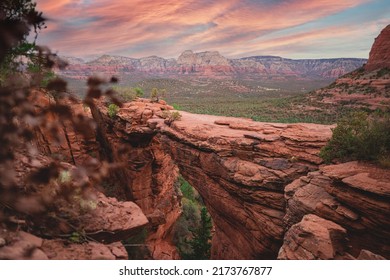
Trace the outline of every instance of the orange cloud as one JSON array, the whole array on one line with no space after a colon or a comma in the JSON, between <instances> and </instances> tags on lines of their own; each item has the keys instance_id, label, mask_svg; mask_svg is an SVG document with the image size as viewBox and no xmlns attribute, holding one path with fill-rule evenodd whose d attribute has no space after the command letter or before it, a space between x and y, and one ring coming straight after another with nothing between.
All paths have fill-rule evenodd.
<instances>
[{"instance_id":1,"label":"orange cloud","mask_svg":"<svg viewBox=\"0 0 390 280\"><path fill-rule=\"evenodd\" d=\"M184 49L207 50L220 50L231 55L240 52L240 48L246 52L253 52L260 42L264 46L271 46L273 41L261 38L273 32L306 24L372 0L294 0L286 1L220 0L216 1L206 0L133 0L129 1L95 0L38 0L38 8L54 20L48 23L49 28L46 33L41 35L41 42L50 46L59 52L78 56L84 56L92 54L114 53L137 57L155 54L169 57L176 56ZM288 39L275 38L275 46L284 45L301 36L300 40L311 40L309 29L305 35L299 34L292 34Z\"/></svg>"}]
</instances>

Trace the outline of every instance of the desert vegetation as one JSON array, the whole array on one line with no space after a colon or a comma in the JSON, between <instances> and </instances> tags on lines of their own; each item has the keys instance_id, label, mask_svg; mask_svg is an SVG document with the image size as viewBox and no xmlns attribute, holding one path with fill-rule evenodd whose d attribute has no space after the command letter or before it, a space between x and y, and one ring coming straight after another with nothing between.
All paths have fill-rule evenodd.
<instances>
[{"instance_id":1,"label":"desert vegetation","mask_svg":"<svg viewBox=\"0 0 390 280\"><path fill-rule=\"evenodd\" d=\"M184 178L180 176L177 183L179 184L182 195L182 214L174 226L174 242L176 245L182 259L210 259L212 221L203 203L201 198L197 192Z\"/></svg>"},{"instance_id":2,"label":"desert vegetation","mask_svg":"<svg viewBox=\"0 0 390 280\"><path fill-rule=\"evenodd\" d=\"M390 115L387 113L377 113L369 115L365 112L353 112L340 119L336 127L333 131L332 137L328 144L321 151L321 157L328 163L334 160L346 161L355 160L359 160L372 161L378 163L384 167L390 168Z\"/></svg>"}]
</instances>

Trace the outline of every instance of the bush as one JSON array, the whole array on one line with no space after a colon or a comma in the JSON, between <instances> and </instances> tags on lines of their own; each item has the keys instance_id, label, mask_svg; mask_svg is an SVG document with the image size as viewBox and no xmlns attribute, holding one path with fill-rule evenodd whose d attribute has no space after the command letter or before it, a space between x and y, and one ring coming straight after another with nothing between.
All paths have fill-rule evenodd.
<instances>
[{"instance_id":1,"label":"bush","mask_svg":"<svg viewBox=\"0 0 390 280\"><path fill-rule=\"evenodd\" d=\"M180 189L182 193L184 198L189 199L187 200L195 201L195 191L193 187L181 176L179 176L178 181L179 179Z\"/></svg>"},{"instance_id":2,"label":"bush","mask_svg":"<svg viewBox=\"0 0 390 280\"><path fill-rule=\"evenodd\" d=\"M376 113L370 116L365 112L354 112L341 119L333 131L333 135L329 142L320 152L320 156L328 163L335 159L343 161L356 160L376 161L383 166L386 166L386 162L390 162L390 116L388 113L384 114Z\"/></svg>"},{"instance_id":3,"label":"bush","mask_svg":"<svg viewBox=\"0 0 390 280\"><path fill-rule=\"evenodd\" d=\"M132 101L144 95L144 93L143 89L139 87L132 88L130 87L117 86L113 87L113 90L118 93L118 95L123 102L127 102Z\"/></svg>"},{"instance_id":4,"label":"bush","mask_svg":"<svg viewBox=\"0 0 390 280\"><path fill-rule=\"evenodd\" d=\"M134 89L136 96L137 97L142 97L144 94L144 92L142 88L137 87L135 88Z\"/></svg>"},{"instance_id":5,"label":"bush","mask_svg":"<svg viewBox=\"0 0 390 280\"><path fill-rule=\"evenodd\" d=\"M109 118L113 118L116 117L118 112L119 108L116 104L110 104L108 107L108 115L111 117Z\"/></svg>"},{"instance_id":6,"label":"bush","mask_svg":"<svg viewBox=\"0 0 390 280\"><path fill-rule=\"evenodd\" d=\"M163 111L162 114L162 118L164 118L166 124L171 125L174 121L182 119L181 118L181 114L177 111Z\"/></svg>"},{"instance_id":7,"label":"bush","mask_svg":"<svg viewBox=\"0 0 390 280\"><path fill-rule=\"evenodd\" d=\"M157 88L153 88L151 92L151 101L154 102L158 102L159 100L159 93Z\"/></svg>"},{"instance_id":8,"label":"bush","mask_svg":"<svg viewBox=\"0 0 390 280\"><path fill-rule=\"evenodd\" d=\"M390 68L384 68L380 69L377 73L377 77L379 78L384 76L388 74L390 74Z\"/></svg>"}]
</instances>

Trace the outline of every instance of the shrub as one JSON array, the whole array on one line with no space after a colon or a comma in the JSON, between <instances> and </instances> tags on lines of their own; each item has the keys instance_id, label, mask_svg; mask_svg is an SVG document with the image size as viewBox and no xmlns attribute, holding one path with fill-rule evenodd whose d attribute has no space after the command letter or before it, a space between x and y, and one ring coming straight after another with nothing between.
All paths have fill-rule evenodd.
<instances>
[{"instance_id":1,"label":"shrub","mask_svg":"<svg viewBox=\"0 0 390 280\"><path fill-rule=\"evenodd\" d=\"M390 68L384 68L380 69L377 73L377 78L379 78L385 76L385 75L390 74Z\"/></svg>"},{"instance_id":2,"label":"shrub","mask_svg":"<svg viewBox=\"0 0 390 280\"><path fill-rule=\"evenodd\" d=\"M116 104L110 104L108 107L108 115L111 117L109 118L113 118L116 117L118 112L119 108Z\"/></svg>"},{"instance_id":3,"label":"shrub","mask_svg":"<svg viewBox=\"0 0 390 280\"><path fill-rule=\"evenodd\" d=\"M194 201L195 199L195 191L193 187L181 176L179 176L178 181L179 179L180 189L182 193L184 198Z\"/></svg>"},{"instance_id":4,"label":"shrub","mask_svg":"<svg viewBox=\"0 0 390 280\"><path fill-rule=\"evenodd\" d=\"M199 227L200 223L200 215L197 203L193 201L186 198L182 198L182 213L180 217L176 222L173 228L173 242L177 247L179 252L182 257L192 254L192 250L188 240L192 238L192 234L190 229Z\"/></svg>"},{"instance_id":5,"label":"shrub","mask_svg":"<svg viewBox=\"0 0 390 280\"><path fill-rule=\"evenodd\" d=\"M343 161L354 160L360 160L377 161L378 163L383 165L390 160L390 116L388 113L384 114L376 113L370 116L365 112L354 112L339 120L336 129L333 129L333 135L329 142L320 152L320 156L328 163L335 159Z\"/></svg>"},{"instance_id":6,"label":"shrub","mask_svg":"<svg viewBox=\"0 0 390 280\"><path fill-rule=\"evenodd\" d=\"M159 100L159 93L157 88L153 88L151 92L151 101L154 102L158 102Z\"/></svg>"},{"instance_id":7,"label":"shrub","mask_svg":"<svg viewBox=\"0 0 390 280\"><path fill-rule=\"evenodd\" d=\"M177 111L163 111L162 114L162 118L164 118L166 124L171 125L174 121L182 119L181 118L181 114Z\"/></svg>"},{"instance_id":8,"label":"shrub","mask_svg":"<svg viewBox=\"0 0 390 280\"><path fill-rule=\"evenodd\" d=\"M142 97L144 94L144 92L142 88L138 87L134 88L134 90L137 98L138 97Z\"/></svg>"},{"instance_id":9,"label":"shrub","mask_svg":"<svg viewBox=\"0 0 390 280\"><path fill-rule=\"evenodd\" d=\"M114 86L112 89L115 91L123 102L127 102L132 101L136 98L136 94L133 90L132 88L126 87Z\"/></svg>"},{"instance_id":10,"label":"shrub","mask_svg":"<svg viewBox=\"0 0 390 280\"><path fill-rule=\"evenodd\" d=\"M179 104L173 103L172 105L175 110L182 110L181 106Z\"/></svg>"}]
</instances>

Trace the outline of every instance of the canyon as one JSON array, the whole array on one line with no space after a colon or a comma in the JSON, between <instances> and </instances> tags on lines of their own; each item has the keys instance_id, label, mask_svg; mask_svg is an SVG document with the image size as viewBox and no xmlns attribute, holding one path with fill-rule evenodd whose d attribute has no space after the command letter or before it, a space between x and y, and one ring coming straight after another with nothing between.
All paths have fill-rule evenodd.
<instances>
[{"instance_id":1,"label":"canyon","mask_svg":"<svg viewBox=\"0 0 390 280\"><path fill-rule=\"evenodd\" d=\"M97 122L95 149L99 158L115 163L120 167L110 172L110 181L114 183L116 188L95 190L91 199L97 207L79 218L88 221L82 229L96 241L69 245L61 239L47 240L21 231L10 245L0 248L1 258L19 258L24 250L37 248L30 257L56 259L60 258L115 259L126 258L126 251L120 241L138 234L143 227L149 229L145 243L151 259L178 259L179 255L172 243L172 229L181 212L180 203L181 194L175 185L179 173L198 191L213 219L215 231L212 242L212 259L381 259L390 257L390 247L386 244L390 236L388 218L390 211L390 179L388 170L367 163L353 162L329 165L323 165L318 153L331 136L333 126L313 124L285 124L256 122L246 119L191 114L182 111L180 120L168 122L164 113L174 109L163 101L155 102L145 99L138 99L122 106L113 118L108 115L107 105L102 100L88 115ZM53 141L38 140L37 145L40 149L73 156L67 159L78 163L90 157L81 141L68 129L63 129L63 137L72 141L64 141L62 147L47 145ZM40 107L52 101L50 97L43 94L40 99ZM61 227L61 234L71 233L72 229ZM43 135L49 134L43 128L36 133ZM75 103L72 107L79 111L82 105ZM120 199L106 197L110 194Z\"/></svg>"},{"instance_id":2,"label":"canyon","mask_svg":"<svg viewBox=\"0 0 390 280\"><path fill-rule=\"evenodd\" d=\"M105 127L111 127L112 131L107 138L110 147L114 147L117 141L108 140L120 135L121 143L143 143L143 150L152 148L152 155L143 163L139 162L138 173L150 174L150 166L161 166L161 157L170 166L176 166L181 174L197 189L214 221L215 233L212 243L212 259L354 259L367 252L373 256L389 258L389 251L386 241L389 237L389 226L385 217L390 212L389 193L389 175L386 169L367 164L355 162L317 167L323 162L318 155L320 149L331 136L331 126L311 124L275 124L254 122L250 120L193 114L182 112L182 118L169 125L164 121L162 112L168 109L167 105L151 103L145 99L123 105L115 119L109 119L103 105L97 113ZM128 175L124 186L131 187L135 201L145 210L151 212L147 205L156 186L151 185L149 192L145 190L145 182ZM174 172L164 175L165 184L174 178ZM133 151L123 158L127 161L134 158ZM151 178L163 175L156 168ZM163 217L170 213L161 211ZM140 159L138 151L136 158ZM153 195L157 200L159 195Z\"/></svg>"},{"instance_id":3,"label":"canyon","mask_svg":"<svg viewBox=\"0 0 390 280\"><path fill-rule=\"evenodd\" d=\"M74 189L87 186L87 196L74 195L77 205L68 205L65 200L56 201L61 211L33 222L41 227L36 231L28 231L30 221L24 216L11 216L12 227L0 226L0 259L127 259L134 248L127 248L120 242L143 235L144 259L180 259L172 239L172 230L181 213L181 193L176 184L179 173L199 192L213 220L214 228L211 259L390 259L390 248L388 241L390 237L390 170L367 162L334 162L326 165L318 154L330 139L335 125L326 125L302 123L289 124L285 123L256 122L250 119L194 114L180 111L180 118L170 122L169 117L175 110L164 101L139 98L123 104L114 114L109 114L109 102L103 97L87 107L74 98L57 99L47 92L36 90L30 103L38 113L53 105L67 105L71 110L71 114L94 123L94 130L83 136L75 130L73 122L63 121L54 138L51 124L59 116L47 114L47 121L35 128L31 143L37 154L32 162L23 150L16 154L16 172L21 188L28 187L28 173L38 167L50 166L50 157L59 157L63 171L49 190L43 187L34 189L34 194L45 199L67 187ZM375 42L372 53L382 53L382 62L373 54L374 61L368 61L368 70L362 69L360 74L383 71L381 67L388 62L388 47L382 40L388 38L389 25ZM93 185L93 176L100 176L98 169L103 169L107 178L101 186ZM231 63L215 54L215 61L206 54L199 56L213 64ZM198 63L192 52L185 52L181 59L187 63ZM76 167L85 164L95 171L89 178L86 172L76 172ZM26 211L34 207L23 200L16 205ZM387 98L387 72L380 78L386 81L382 97ZM340 88L341 82L335 81L334 89Z\"/></svg>"}]
</instances>

